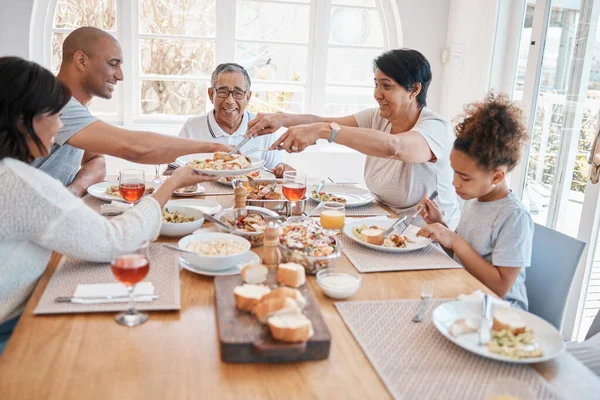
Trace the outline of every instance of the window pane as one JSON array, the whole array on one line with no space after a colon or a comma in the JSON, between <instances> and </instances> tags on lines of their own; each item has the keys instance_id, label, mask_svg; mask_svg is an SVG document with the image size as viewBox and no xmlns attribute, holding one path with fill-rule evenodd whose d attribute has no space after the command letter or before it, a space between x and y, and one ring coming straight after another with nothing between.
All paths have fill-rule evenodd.
<instances>
[{"instance_id":1,"label":"window pane","mask_svg":"<svg viewBox=\"0 0 600 400\"><path fill-rule=\"evenodd\" d=\"M117 28L116 16L117 18L116 5L116 0L90 0L83 2L80 0L59 0L56 6L56 10L54 18L54 28L66 28L73 29L83 26L91 26L114 32Z\"/></svg>"},{"instance_id":2,"label":"window pane","mask_svg":"<svg viewBox=\"0 0 600 400\"><path fill-rule=\"evenodd\" d=\"M215 67L215 41L193 40L142 39L140 42L141 71L145 74L174 75L210 75Z\"/></svg>"},{"instance_id":3,"label":"window pane","mask_svg":"<svg viewBox=\"0 0 600 400\"><path fill-rule=\"evenodd\" d=\"M373 72L372 63L373 59L382 53L384 49L370 50L364 50L337 48L329 48L327 58L327 82L344 83L373 84Z\"/></svg>"},{"instance_id":4,"label":"window pane","mask_svg":"<svg viewBox=\"0 0 600 400\"><path fill-rule=\"evenodd\" d=\"M359 6L374 7L376 6L375 1L376 0L332 0L332 5L352 5Z\"/></svg>"},{"instance_id":5,"label":"window pane","mask_svg":"<svg viewBox=\"0 0 600 400\"><path fill-rule=\"evenodd\" d=\"M517 69L517 73L513 97L514 100L522 100L525 81L525 77L529 50L531 45L530 44L531 39L533 18L535 10L535 4L528 4L526 8L526 12L523 29L521 33L521 37L518 58Z\"/></svg>"},{"instance_id":6,"label":"window pane","mask_svg":"<svg viewBox=\"0 0 600 400\"><path fill-rule=\"evenodd\" d=\"M326 101L324 106L325 110L324 115L329 116L341 116L350 115L362 110L378 106L373 97L373 88L341 87L328 87L325 96Z\"/></svg>"},{"instance_id":7,"label":"window pane","mask_svg":"<svg viewBox=\"0 0 600 400\"><path fill-rule=\"evenodd\" d=\"M329 44L335 44L358 45L373 46L383 46L383 38L379 14L377 10L364 10L353 8L332 7L331 12ZM352 30L347 28L352 26Z\"/></svg>"},{"instance_id":8,"label":"window pane","mask_svg":"<svg viewBox=\"0 0 600 400\"><path fill-rule=\"evenodd\" d=\"M300 5L263 3L248 1L238 1L237 16L236 37L247 40L265 40L286 41L308 43L309 31L310 24L309 19L310 6Z\"/></svg>"},{"instance_id":9,"label":"window pane","mask_svg":"<svg viewBox=\"0 0 600 400\"><path fill-rule=\"evenodd\" d=\"M252 93L252 97L248 105L247 110L253 113L264 112L288 112L299 113L303 112L304 93L299 93L276 91L257 91Z\"/></svg>"},{"instance_id":10,"label":"window pane","mask_svg":"<svg viewBox=\"0 0 600 400\"><path fill-rule=\"evenodd\" d=\"M191 115L199 114L205 112L207 99L207 89L208 83L203 81L153 81L147 80L141 82L141 104L142 114Z\"/></svg>"},{"instance_id":11,"label":"window pane","mask_svg":"<svg viewBox=\"0 0 600 400\"><path fill-rule=\"evenodd\" d=\"M58 73L59 68L62 61L62 45L64 40L68 34L64 33L52 33L52 55L51 68L54 73Z\"/></svg>"},{"instance_id":12,"label":"window pane","mask_svg":"<svg viewBox=\"0 0 600 400\"><path fill-rule=\"evenodd\" d=\"M140 32L143 33L200 36L207 36L214 37L216 30L216 23L215 0L179 0L175 1L163 0L140 0Z\"/></svg>"},{"instance_id":13,"label":"window pane","mask_svg":"<svg viewBox=\"0 0 600 400\"><path fill-rule=\"evenodd\" d=\"M307 62L307 50L306 46L288 45L260 44L244 42L239 42L236 47L236 51L235 58L237 62L245 67L250 75L252 79L267 80L296 81L304 82L306 78Z\"/></svg>"}]
</instances>

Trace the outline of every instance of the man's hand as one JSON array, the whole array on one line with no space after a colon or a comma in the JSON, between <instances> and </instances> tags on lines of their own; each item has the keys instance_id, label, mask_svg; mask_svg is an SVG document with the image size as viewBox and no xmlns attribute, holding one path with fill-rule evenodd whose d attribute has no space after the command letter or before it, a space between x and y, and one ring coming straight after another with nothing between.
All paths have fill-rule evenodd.
<instances>
[{"instance_id":1,"label":"man's hand","mask_svg":"<svg viewBox=\"0 0 600 400\"><path fill-rule=\"evenodd\" d=\"M273 113L267 114L263 113L259 113L253 120L249 121L248 126L248 130L244 136L254 136L254 137L272 133L284 126L285 120L285 114L281 113Z\"/></svg>"},{"instance_id":2,"label":"man's hand","mask_svg":"<svg viewBox=\"0 0 600 400\"><path fill-rule=\"evenodd\" d=\"M457 234L449 229L445 226L439 223L436 223L431 225L427 225L418 231L417 236L425 237L436 241L440 243L444 248L452 250L457 237Z\"/></svg>"},{"instance_id":3,"label":"man's hand","mask_svg":"<svg viewBox=\"0 0 600 400\"><path fill-rule=\"evenodd\" d=\"M288 171L295 171L295 169L289 165L285 163L280 163L274 167L271 171L276 177L277 178L283 178L284 173Z\"/></svg>"},{"instance_id":4,"label":"man's hand","mask_svg":"<svg viewBox=\"0 0 600 400\"><path fill-rule=\"evenodd\" d=\"M217 143L213 143L214 147L213 153L214 152L224 152L229 153L235 146L226 145L226 144Z\"/></svg>"}]
</instances>

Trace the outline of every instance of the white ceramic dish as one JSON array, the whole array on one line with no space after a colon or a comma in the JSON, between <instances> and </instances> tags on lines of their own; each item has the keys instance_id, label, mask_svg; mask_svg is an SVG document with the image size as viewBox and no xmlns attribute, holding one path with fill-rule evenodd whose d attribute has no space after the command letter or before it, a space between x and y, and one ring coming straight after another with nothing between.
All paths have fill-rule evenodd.
<instances>
[{"instance_id":1,"label":"white ceramic dish","mask_svg":"<svg viewBox=\"0 0 600 400\"><path fill-rule=\"evenodd\" d=\"M348 298L354 295L360 287L362 280L359 274L352 274L333 270L326 268L317 272L316 277L317 283L325 295L330 298L339 300Z\"/></svg>"},{"instance_id":2,"label":"white ceramic dish","mask_svg":"<svg viewBox=\"0 0 600 400\"><path fill-rule=\"evenodd\" d=\"M180 257L184 259L194 267L206 271L220 271L228 269L242 261L250 250L250 242L244 238L235 235L223 233L209 232L205 233L198 233L183 237L178 243L179 248L187 249L188 244L192 241L210 242L223 241L229 241L238 243L242 245L244 249L236 254L228 255L212 255L181 253Z\"/></svg>"},{"instance_id":3,"label":"white ceramic dish","mask_svg":"<svg viewBox=\"0 0 600 400\"><path fill-rule=\"evenodd\" d=\"M213 215L217 213L222 210L222 206L218 203L213 201L200 199L180 199L176 200L169 200L166 205L166 207L171 206L186 206L198 209L204 213L208 214Z\"/></svg>"},{"instance_id":4,"label":"white ceramic dish","mask_svg":"<svg viewBox=\"0 0 600 400\"><path fill-rule=\"evenodd\" d=\"M250 206L246 206L245 209L239 209L229 208L221 211L214 215L215 218L229 225L227 221L233 220L237 220L239 216L250 214L260 214L266 217L280 217L277 213L271 210L262 207ZM264 231L254 232L249 232L235 229L232 225L234 231L230 231L217 225L218 230L221 232L242 236L251 242L252 247L261 246L263 243L264 235Z\"/></svg>"},{"instance_id":5,"label":"white ceramic dish","mask_svg":"<svg viewBox=\"0 0 600 400\"><path fill-rule=\"evenodd\" d=\"M119 185L119 181L110 181L106 182L101 182L88 187L87 192L90 195L101 200L109 202L116 201L126 202L122 197L110 195L106 193L106 189L114 185ZM156 190L160 185L156 184L152 182L145 182L146 187L152 186Z\"/></svg>"},{"instance_id":6,"label":"white ceramic dish","mask_svg":"<svg viewBox=\"0 0 600 400\"><path fill-rule=\"evenodd\" d=\"M167 205L165 208L170 211L177 211L188 216L194 217L195 221L184 223L167 223L163 221L161 227L160 235L172 237L182 237L191 234L202 226L204 219L200 210L191 207L178 205Z\"/></svg>"},{"instance_id":7,"label":"white ceramic dish","mask_svg":"<svg viewBox=\"0 0 600 400\"><path fill-rule=\"evenodd\" d=\"M253 157L248 157L251 162L251 166L243 169L231 170L227 170L197 169L195 170L201 173L221 177L244 175L250 172L255 171L263 167L265 161L259 158ZM196 159L213 159L213 153L198 153L196 154L191 154L179 157L176 160L177 164L184 165L191 162Z\"/></svg>"},{"instance_id":8,"label":"white ceramic dish","mask_svg":"<svg viewBox=\"0 0 600 400\"><path fill-rule=\"evenodd\" d=\"M527 328L534 330L535 336L543 348L544 354L540 357L520 359L515 359L489 352L487 345L483 346L479 346L478 341L478 332L472 333L464 334L457 337L451 336L448 331L452 323L460 318L468 318L478 324L481 320L481 303L474 301L466 301L459 300L442 304L435 309L432 316L433 323L440 333L457 345L471 352L484 357L492 359L511 363L526 364L543 362L557 357L564 349L564 342L559 332L551 324L537 316L528 312L518 309L514 309L526 324ZM500 305L494 304L492 307L492 313L504 307Z\"/></svg>"},{"instance_id":9,"label":"white ceramic dish","mask_svg":"<svg viewBox=\"0 0 600 400\"><path fill-rule=\"evenodd\" d=\"M369 226L377 226L386 229L392 226L395 219L365 218L346 224L343 229L345 235L356 242L366 247L381 251L398 253L409 252L427 247L432 242L429 238L417 237L416 234L420 228L412 225L402 234L415 242L413 243L407 243L407 248L398 248L386 247L367 243L362 241L353 234L353 228L364 225Z\"/></svg>"},{"instance_id":10,"label":"white ceramic dish","mask_svg":"<svg viewBox=\"0 0 600 400\"><path fill-rule=\"evenodd\" d=\"M201 185L197 185L196 190L193 192L182 192L184 191L178 192L177 190L173 192L173 196L180 197L193 197L201 195L206 192L206 188L205 187Z\"/></svg>"},{"instance_id":11,"label":"white ceramic dish","mask_svg":"<svg viewBox=\"0 0 600 400\"><path fill-rule=\"evenodd\" d=\"M253 179L276 179L275 175L271 173L264 170L261 170L258 175L257 177L253 177ZM217 183L227 186L231 187L232 185L232 180L234 179L228 180L224 177L217 179ZM244 174L244 176L239 178L239 180L248 180L246 179Z\"/></svg>"},{"instance_id":12,"label":"white ceramic dish","mask_svg":"<svg viewBox=\"0 0 600 400\"><path fill-rule=\"evenodd\" d=\"M320 190L323 192L330 193L338 197L344 198L346 201L345 206L348 208L363 206L369 204L374 201L374 198L370 191L361 188L345 185L327 184ZM318 184L307 187L307 195L313 202L321 202L312 196L312 191L317 189Z\"/></svg>"},{"instance_id":13,"label":"white ceramic dish","mask_svg":"<svg viewBox=\"0 0 600 400\"><path fill-rule=\"evenodd\" d=\"M220 276L239 275L242 269L245 265L252 264L256 264L260 263L260 257L254 252L250 251L241 262L230 268L224 270L218 271L210 271L202 269L195 267L183 258L179 257L179 263L181 267L189 271L200 275L211 276Z\"/></svg>"}]
</instances>

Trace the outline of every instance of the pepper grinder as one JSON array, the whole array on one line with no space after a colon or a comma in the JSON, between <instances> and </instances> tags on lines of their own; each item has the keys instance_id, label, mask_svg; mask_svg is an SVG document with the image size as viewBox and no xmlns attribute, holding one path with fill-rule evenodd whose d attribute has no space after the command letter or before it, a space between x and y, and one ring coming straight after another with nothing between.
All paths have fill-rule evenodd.
<instances>
[{"instance_id":1,"label":"pepper grinder","mask_svg":"<svg viewBox=\"0 0 600 400\"><path fill-rule=\"evenodd\" d=\"M265 229L264 234L263 245L262 260L264 264L270 267L276 267L279 263L279 254L278 250L279 238L279 224L273 221L270 221Z\"/></svg>"},{"instance_id":2,"label":"pepper grinder","mask_svg":"<svg viewBox=\"0 0 600 400\"><path fill-rule=\"evenodd\" d=\"M238 209L236 208L244 209L246 206L247 191L240 182L234 190L234 208Z\"/></svg>"}]
</instances>

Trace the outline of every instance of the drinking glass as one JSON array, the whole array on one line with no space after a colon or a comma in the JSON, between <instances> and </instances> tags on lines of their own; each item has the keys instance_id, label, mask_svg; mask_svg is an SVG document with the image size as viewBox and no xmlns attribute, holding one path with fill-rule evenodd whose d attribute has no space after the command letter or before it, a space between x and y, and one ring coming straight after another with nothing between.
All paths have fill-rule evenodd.
<instances>
[{"instance_id":1,"label":"drinking glass","mask_svg":"<svg viewBox=\"0 0 600 400\"><path fill-rule=\"evenodd\" d=\"M111 262L111 270L116 279L127 287L129 300L129 310L119 314L115 318L116 322L129 327L133 327L142 324L148 320L148 315L137 311L135 307L134 289L136 284L144 279L149 271L150 263L149 265L148 251L149 243L144 243L141 248L128 254L120 256Z\"/></svg>"},{"instance_id":2,"label":"drinking glass","mask_svg":"<svg viewBox=\"0 0 600 400\"><path fill-rule=\"evenodd\" d=\"M322 207L320 213L320 222L322 227L326 229L339 230L343 229L345 222L345 205L341 203L335 202L325 202Z\"/></svg>"},{"instance_id":3,"label":"drinking glass","mask_svg":"<svg viewBox=\"0 0 600 400\"><path fill-rule=\"evenodd\" d=\"M139 199L143 197L145 190L145 178L143 170L133 169L127 169L119 171L119 191L123 199L129 203L131 208Z\"/></svg>"},{"instance_id":4,"label":"drinking glass","mask_svg":"<svg viewBox=\"0 0 600 400\"><path fill-rule=\"evenodd\" d=\"M499 378L490 382L487 388L486 394L484 398L486 400L532 400L536 398L528 384L518 379Z\"/></svg>"},{"instance_id":5,"label":"drinking glass","mask_svg":"<svg viewBox=\"0 0 600 400\"><path fill-rule=\"evenodd\" d=\"M152 183L161 184L165 182L160 178L160 164L156 164L155 167L155 177Z\"/></svg>"},{"instance_id":6,"label":"drinking glass","mask_svg":"<svg viewBox=\"0 0 600 400\"><path fill-rule=\"evenodd\" d=\"M306 191L306 173L298 171L288 171L284 172L283 179L283 186L282 191L287 200L291 202L291 215L295 215L295 210L296 202L303 199L305 195Z\"/></svg>"}]
</instances>

